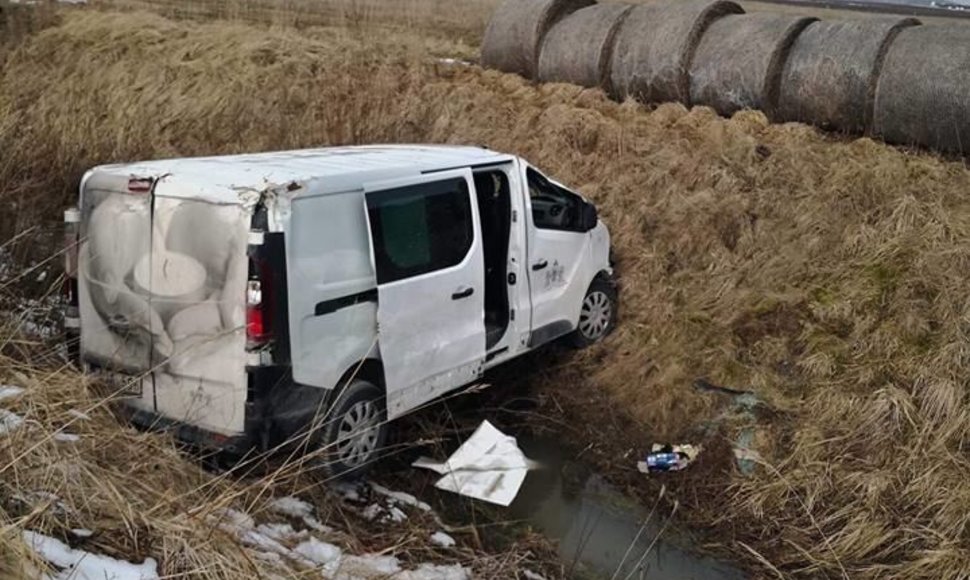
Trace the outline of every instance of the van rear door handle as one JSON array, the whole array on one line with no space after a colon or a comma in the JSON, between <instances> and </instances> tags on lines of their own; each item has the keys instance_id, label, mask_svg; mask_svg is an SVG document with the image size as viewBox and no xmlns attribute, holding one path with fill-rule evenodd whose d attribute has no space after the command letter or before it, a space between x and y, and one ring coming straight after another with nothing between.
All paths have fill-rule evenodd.
<instances>
[{"instance_id":1,"label":"van rear door handle","mask_svg":"<svg viewBox=\"0 0 970 580\"><path fill-rule=\"evenodd\" d=\"M541 261L536 263L532 265L532 270L534 271L538 271L543 269L547 267L549 263L545 260L541 260Z\"/></svg>"},{"instance_id":2,"label":"van rear door handle","mask_svg":"<svg viewBox=\"0 0 970 580\"><path fill-rule=\"evenodd\" d=\"M474 292L474 288L470 287L464 289L460 289L452 294L452 300L458 300L463 299L471 296Z\"/></svg>"}]
</instances>

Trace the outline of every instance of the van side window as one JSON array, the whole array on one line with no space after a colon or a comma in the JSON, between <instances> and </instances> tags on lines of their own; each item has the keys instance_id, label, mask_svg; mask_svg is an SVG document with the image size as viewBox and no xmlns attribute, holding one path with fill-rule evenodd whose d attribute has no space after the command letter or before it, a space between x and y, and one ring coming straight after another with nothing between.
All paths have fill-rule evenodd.
<instances>
[{"instance_id":1,"label":"van side window","mask_svg":"<svg viewBox=\"0 0 970 580\"><path fill-rule=\"evenodd\" d=\"M471 249L474 235L469 192L465 179L451 179L370 193L367 197L368 213L372 229L378 284L383 284L458 265Z\"/></svg>"},{"instance_id":2,"label":"van side window","mask_svg":"<svg viewBox=\"0 0 970 580\"><path fill-rule=\"evenodd\" d=\"M575 194L555 185L535 170L527 168L527 179L531 200L533 223L537 228L581 232L580 223L582 199Z\"/></svg>"}]
</instances>

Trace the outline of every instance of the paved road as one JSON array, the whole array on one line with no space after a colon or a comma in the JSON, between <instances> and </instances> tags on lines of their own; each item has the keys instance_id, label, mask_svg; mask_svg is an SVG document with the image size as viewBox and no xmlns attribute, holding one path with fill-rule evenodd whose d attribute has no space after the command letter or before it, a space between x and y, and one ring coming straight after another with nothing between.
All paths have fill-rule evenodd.
<instances>
[{"instance_id":1,"label":"paved road","mask_svg":"<svg viewBox=\"0 0 970 580\"><path fill-rule=\"evenodd\" d=\"M779 4L785 4L815 8L856 10L898 13L931 16L943 16L970 17L970 0L760 0L764 2Z\"/></svg>"}]
</instances>

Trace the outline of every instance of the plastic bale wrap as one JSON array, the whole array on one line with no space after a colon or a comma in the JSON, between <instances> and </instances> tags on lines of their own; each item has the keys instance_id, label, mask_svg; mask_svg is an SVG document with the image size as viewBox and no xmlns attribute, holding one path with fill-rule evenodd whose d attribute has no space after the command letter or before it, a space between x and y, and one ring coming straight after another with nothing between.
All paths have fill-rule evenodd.
<instances>
[{"instance_id":1,"label":"plastic bale wrap","mask_svg":"<svg viewBox=\"0 0 970 580\"><path fill-rule=\"evenodd\" d=\"M567 82L589 87L604 87L608 84L610 59L617 30L634 6L619 4L598 4L574 12L558 23L548 32L539 57L538 80L545 82Z\"/></svg>"},{"instance_id":2,"label":"plastic bale wrap","mask_svg":"<svg viewBox=\"0 0 970 580\"><path fill-rule=\"evenodd\" d=\"M924 146L938 151L965 154L970 150L970 29L961 25L909 27L899 32L887 52L877 83L874 112L873 131L890 143Z\"/></svg>"},{"instance_id":3,"label":"plastic bale wrap","mask_svg":"<svg viewBox=\"0 0 970 580\"><path fill-rule=\"evenodd\" d=\"M594 0L506 0L494 13L488 25L483 39L481 53L483 66L521 75L531 79L535 78L539 54L545 36L553 25L566 16L577 10L594 4Z\"/></svg>"},{"instance_id":4,"label":"plastic bale wrap","mask_svg":"<svg viewBox=\"0 0 970 580\"><path fill-rule=\"evenodd\" d=\"M918 25L919 21L912 18L869 18L856 20L815 22L803 31L794 42L782 74L776 120L807 122L823 128L856 133L864 132L871 128L877 79L887 50L898 33L905 28Z\"/></svg>"},{"instance_id":5,"label":"plastic bale wrap","mask_svg":"<svg viewBox=\"0 0 970 580\"><path fill-rule=\"evenodd\" d=\"M770 13L756 13L724 17L712 23L703 36L694 56L690 70L690 103L710 106L720 114L728 116L741 109L759 109L771 114L777 103L779 83L786 58L795 39L815 19Z\"/></svg>"},{"instance_id":6,"label":"plastic bale wrap","mask_svg":"<svg viewBox=\"0 0 970 580\"><path fill-rule=\"evenodd\" d=\"M640 6L633 9L620 27L615 40L610 75L610 91L615 98L633 97L643 102L678 101L685 103L689 101L690 86L688 66L705 31L711 23L726 15L743 13L742 8L733 2L721 0L679 0Z\"/></svg>"}]
</instances>

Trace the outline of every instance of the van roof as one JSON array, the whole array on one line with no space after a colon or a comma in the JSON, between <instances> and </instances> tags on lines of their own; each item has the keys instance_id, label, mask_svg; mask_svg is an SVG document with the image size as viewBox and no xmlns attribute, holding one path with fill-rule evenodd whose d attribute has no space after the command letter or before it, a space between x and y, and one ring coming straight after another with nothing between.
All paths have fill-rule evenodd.
<instances>
[{"instance_id":1,"label":"van roof","mask_svg":"<svg viewBox=\"0 0 970 580\"><path fill-rule=\"evenodd\" d=\"M98 166L91 173L123 177L154 178L159 180L156 192L167 197L182 197L220 203L237 204L242 202L241 193L259 191L295 183L303 189L295 195L330 193L359 189L362 183L419 174L423 172L502 162L513 159L512 156L472 146L412 145L372 145L298 150L210 157L182 158Z\"/></svg>"}]
</instances>

